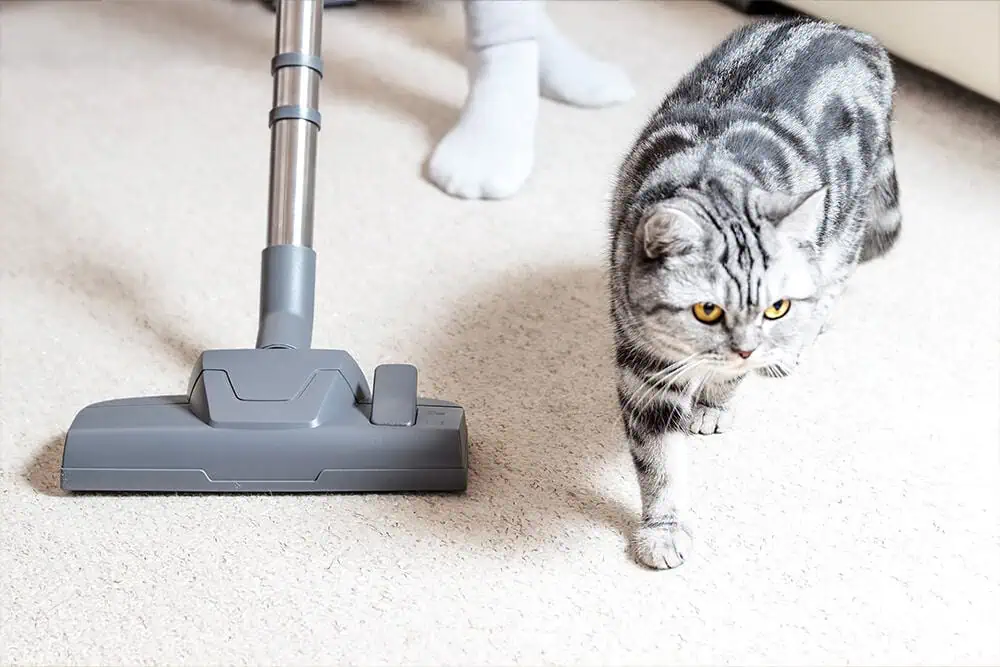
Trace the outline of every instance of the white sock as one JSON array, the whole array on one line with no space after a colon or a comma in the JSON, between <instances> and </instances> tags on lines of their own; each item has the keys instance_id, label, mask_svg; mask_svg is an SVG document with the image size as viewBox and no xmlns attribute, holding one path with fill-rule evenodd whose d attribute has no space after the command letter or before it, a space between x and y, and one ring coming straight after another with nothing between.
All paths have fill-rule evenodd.
<instances>
[{"instance_id":1,"label":"white sock","mask_svg":"<svg viewBox=\"0 0 1000 667\"><path fill-rule=\"evenodd\" d=\"M515 194L527 179L533 168L536 124L539 102L539 48L533 40L524 40L487 47L471 52L469 92L458 122L439 143L431 156L428 167L429 178L446 193L464 199L502 199Z\"/></svg>"},{"instance_id":2,"label":"white sock","mask_svg":"<svg viewBox=\"0 0 1000 667\"><path fill-rule=\"evenodd\" d=\"M618 67L589 55L564 35L546 16L542 14L539 18L538 38L539 44L540 91L546 98L580 107L606 107L624 102L634 97L635 91L628 75Z\"/></svg>"}]
</instances>

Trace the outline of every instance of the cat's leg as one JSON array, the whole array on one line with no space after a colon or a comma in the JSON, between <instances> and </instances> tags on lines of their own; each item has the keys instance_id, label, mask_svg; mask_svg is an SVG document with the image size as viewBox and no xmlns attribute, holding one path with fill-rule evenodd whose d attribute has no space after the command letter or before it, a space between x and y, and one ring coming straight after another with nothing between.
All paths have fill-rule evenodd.
<instances>
[{"instance_id":1,"label":"cat's leg","mask_svg":"<svg viewBox=\"0 0 1000 667\"><path fill-rule=\"evenodd\" d=\"M864 237L859 258L859 262L867 262L880 257L890 250L899 237L902 221L899 203L899 194L892 139L890 134L876 165L875 172L875 183L872 189L870 204L869 226Z\"/></svg>"},{"instance_id":2,"label":"cat's leg","mask_svg":"<svg viewBox=\"0 0 1000 667\"><path fill-rule=\"evenodd\" d=\"M634 558L645 566L656 569L678 568L692 552L693 536L687 517L689 510L689 470L688 451L690 436L684 429L688 416L687 408L667 397L659 397L654 401L643 400L640 405L633 405L624 387L620 383L619 394L626 433L639 484L642 508L641 523L632 538L631 547Z\"/></svg>"},{"instance_id":3,"label":"cat's leg","mask_svg":"<svg viewBox=\"0 0 1000 667\"><path fill-rule=\"evenodd\" d=\"M643 440L630 443L639 482L642 507L641 523L632 540L632 552L637 561L652 569L671 569L681 566L691 554L693 547L693 534L687 517L689 510L688 504L690 465L688 458L691 435L672 429L646 435Z\"/></svg>"},{"instance_id":4,"label":"cat's leg","mask_svg":"<svg viewBox=\"0 0 1000 667\"><path fill-rule=\"evenodd\" d=\"M538 0L464 0L467 47L469 51L469 89L463 109L456 124L436 147L428 163L428 177L447 194L464 199L499 199L509 197L520 189L533 169L536 122L539 103L539 48L536 39L542 7Z\"/></svg>"},{"instance_id":5,"label":"cat's leg","mask_svg":"<svg viewBox=\"0 0 1000 667\"><path fill-rule=\"evenodd\" d=\"M540 17L539 33L540 81L540 91L543 96L556 101L580 107L606 107L624 102L632 98L635 92L629 77L622 69L610 63L598 59L586 52L563 33L543 11Z\"/></svg>"},{"instance_id":6,"label":"cat's leg","mask_svg":"<svg viewBox=\"0 0 1000 667\"><path fill-rule=\"evenodd\" d=\"M728 381L708 384L699 393L693 404L692 415L687 429L694 434L706 435L719 434L730 430L734 425L733 404L733 399L742 380L742 376Z\"/></svg>"}]
</instances>

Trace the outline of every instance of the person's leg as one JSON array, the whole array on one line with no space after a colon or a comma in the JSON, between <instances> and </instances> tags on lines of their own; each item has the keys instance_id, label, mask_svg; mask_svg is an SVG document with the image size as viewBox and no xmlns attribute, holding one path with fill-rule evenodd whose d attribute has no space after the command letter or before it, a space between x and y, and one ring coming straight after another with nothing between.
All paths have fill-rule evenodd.
<instances>
[{"instance_id":1,"label":"person's leg","mask_svg":"<svg viewBox=\"0 0 1000 667\"><path fill-rule=\"evenodd\" d=\"M535 132L539 101L539 48L536 40L542 8L539 0L463 0L466 22L466 41L469 52L469 91L461 114L456 124L435 148L428 165L429 178L447 194L466 199L497 199L511 196L521 188L533 168Z\"/></svg>"},{"instance_id":2,"label":"person's leg","mask_svg":"<svg viewBox=\"0 0 1000 667\"><path fill-rule=\"evenodd\" d=\"M589 55L562 33L545 14L541 12L538 35L540 66L540 93L547 98L579 107L603 107L623 103L635 95L631 81L625 72L618 67Z\"/></svg>"}]
</instances>

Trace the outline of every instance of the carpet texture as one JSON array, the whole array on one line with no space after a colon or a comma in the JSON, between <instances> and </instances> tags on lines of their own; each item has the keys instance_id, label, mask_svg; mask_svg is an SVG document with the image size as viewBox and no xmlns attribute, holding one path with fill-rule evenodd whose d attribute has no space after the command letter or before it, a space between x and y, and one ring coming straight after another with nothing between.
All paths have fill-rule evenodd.
<instances>
[{"instance_id":1,"label":"carpet texture","mask_svg":"<svg viewBox=\"0 0 1000 667\"><path fill-rule=\"evenodd\" d=\"M505 202L465 202L445 197L420 175L426 155L456 117L465 89L460 5L379 3L327 15L316 239L319 261L315 346L348 348L368 373L382 361L418 364L421 392L465 404L471 431L471 485L465 497L65 496L57 489L62 436L79 407L105 398L181 391L200 349L254 344L260 250L265 238L273 17L255 1L3 2L0 80L0 264L2 280L0 663L48 665L586 664L1000 664L998 403L1000 399L1000 110L910 69L901 70L896 140L906 231L891 257L860 270L830 329L792 379L756 382L740 406L738 430L700 442L693 454L698 540L696 554L676 572L648 572L631 563L624 549L640 503L616 414L602 272L606 204L613 170L648 113L691 64L746 18L709 2L551 2L551 12L568 33L632 73L639 96L623 108L589 111L542 103L537 169L521 195Z\"/></svg>"}]
</instances>

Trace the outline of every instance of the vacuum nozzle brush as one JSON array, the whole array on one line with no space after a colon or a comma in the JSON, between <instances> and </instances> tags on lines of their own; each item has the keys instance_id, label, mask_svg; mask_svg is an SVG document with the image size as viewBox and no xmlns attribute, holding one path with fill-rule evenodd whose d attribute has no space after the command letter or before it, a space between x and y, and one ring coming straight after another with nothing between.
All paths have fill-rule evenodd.
<instances>
[{"instance_id":1,"label":"vacuum nozzle brush","mask_svg":"<svg viewBox=\"0 0 1000 667\"><path fill-rule=\"evenodd\" d=\"M78 413L67 434L62 467L62 488L70 491L209 492L458 492L466 490L468 445L464 409L452 403L417 397L415 367L407 365L383 365L376 368L372 392L354 358L340 350L237 349L207 351L198 359L187 395L113 400L88 406Z\"/></svg>"}]
</instances>

